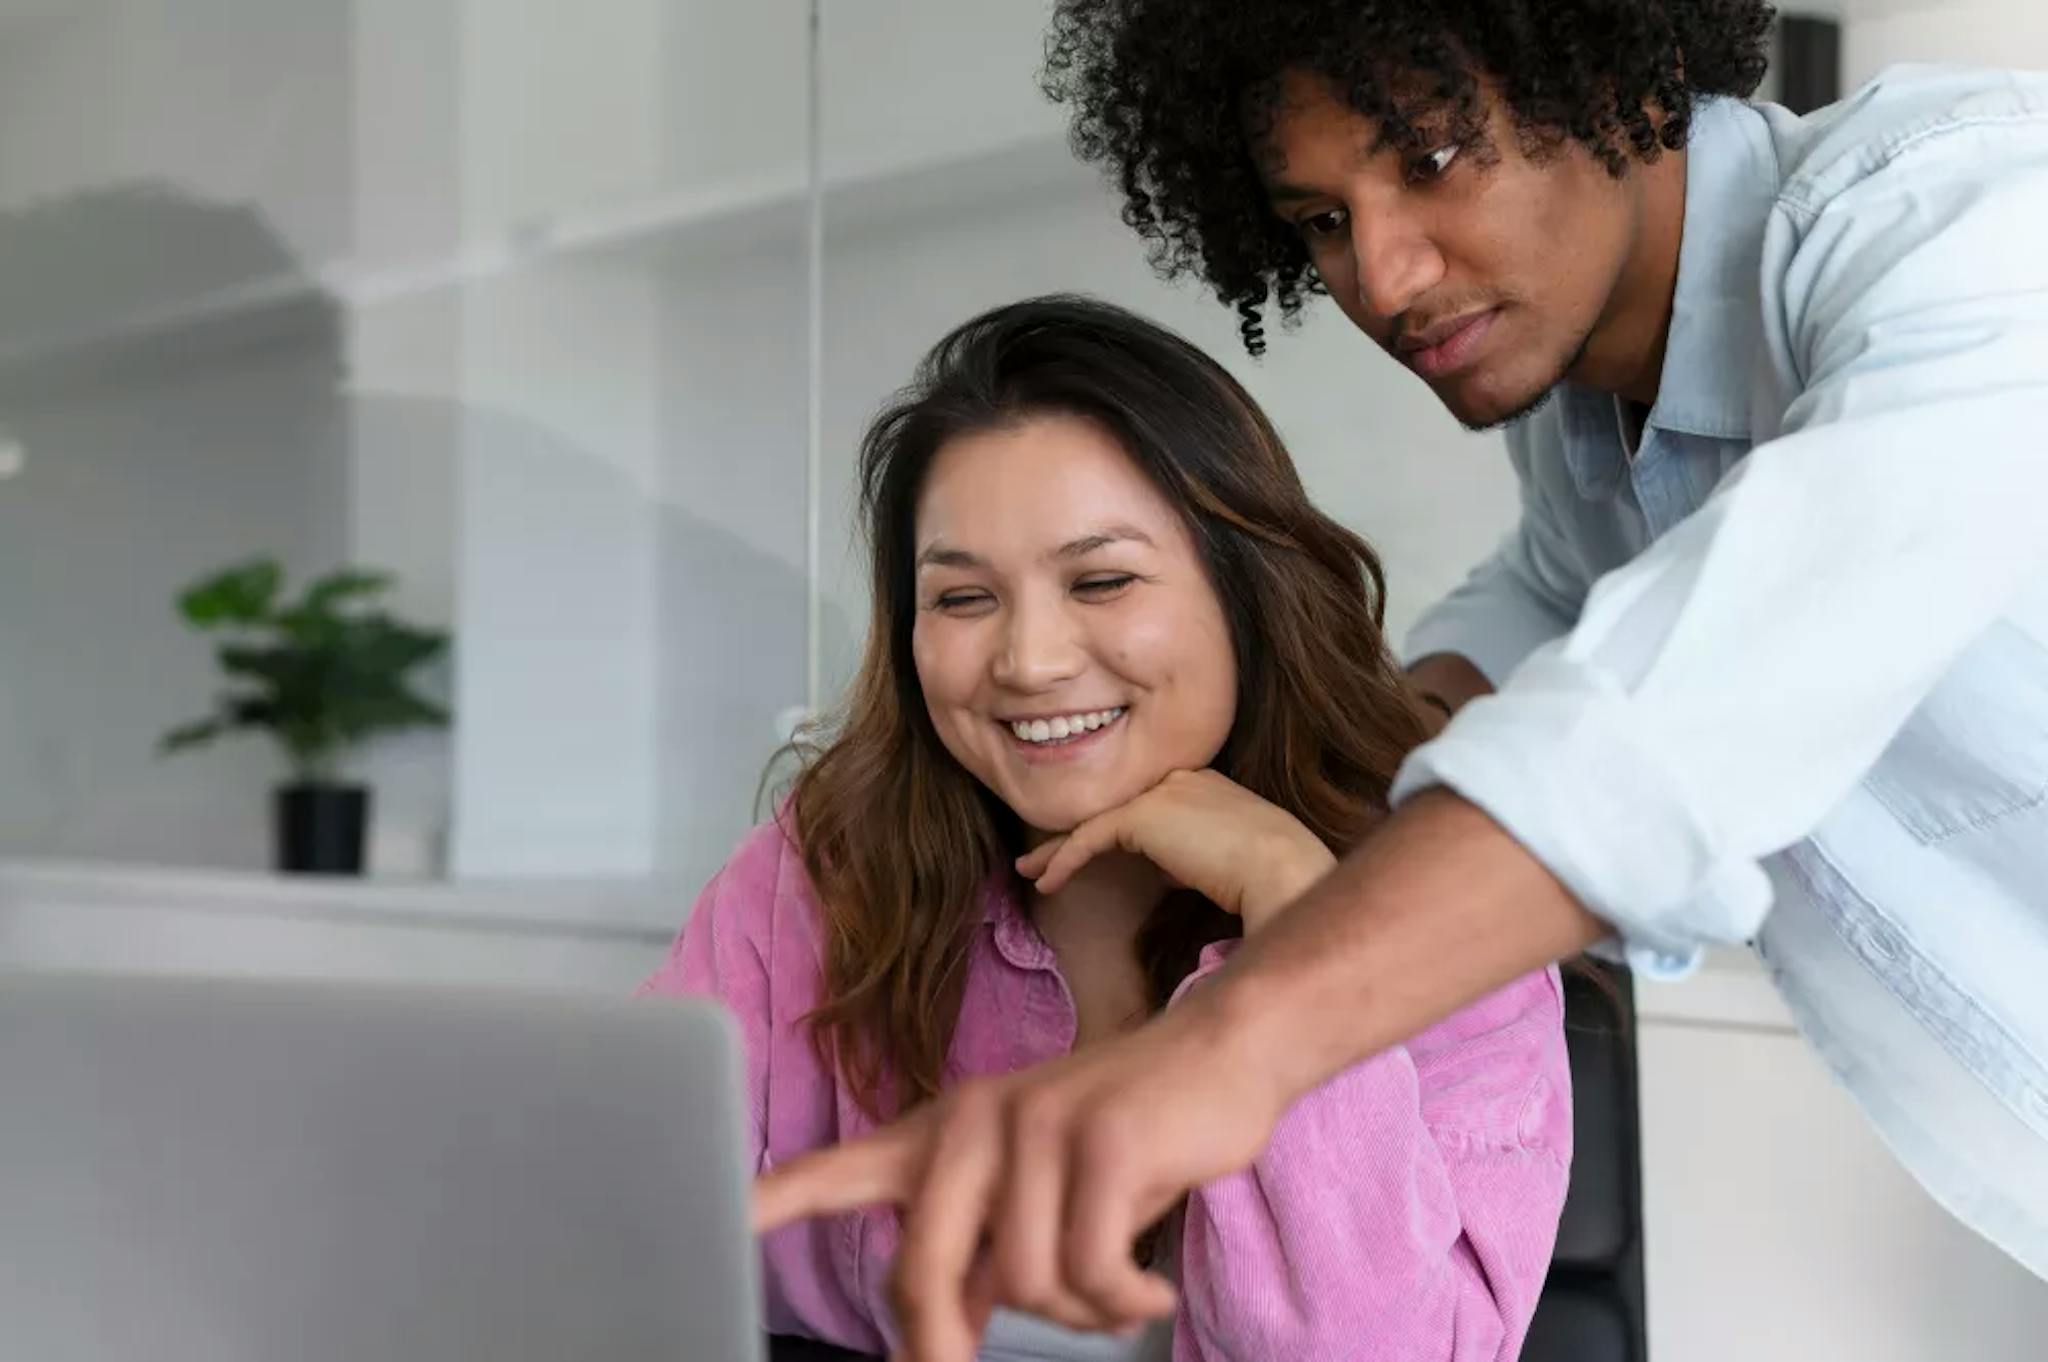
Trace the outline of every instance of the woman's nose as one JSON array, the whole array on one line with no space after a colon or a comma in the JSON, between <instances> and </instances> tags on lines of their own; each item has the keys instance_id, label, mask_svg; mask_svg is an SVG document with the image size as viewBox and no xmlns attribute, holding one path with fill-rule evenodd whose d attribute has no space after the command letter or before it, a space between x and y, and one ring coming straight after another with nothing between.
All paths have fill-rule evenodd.
<instances>
[{"instance_id":1,"label":"woman's nose","mask_svg":"<svg viewBox=\"0 0 2048 1362\"><path fill-rule=\"evenodd\" d=\"M1008 609L1003 638L992 668L993 678L1001 685L1023 691L1043 690L1076 676L1082 668L1084 651L1072 622L1065 610L1051 603L1019 601Z\"/></svg>"}]
</instances>

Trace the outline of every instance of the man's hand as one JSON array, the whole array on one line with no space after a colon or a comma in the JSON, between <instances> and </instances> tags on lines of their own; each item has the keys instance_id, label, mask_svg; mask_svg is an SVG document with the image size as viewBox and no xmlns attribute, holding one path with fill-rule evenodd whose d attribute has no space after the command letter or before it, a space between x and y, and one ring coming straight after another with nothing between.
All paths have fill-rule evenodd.
<instances>
[{"instance_id":1,"label":"man's hand","mask_svg":"<svg viewBox=\"0 0 2048 1362\"><path fill-rule=\"evenodd\" d=\"M819 1152L770 1172L755 1187L757 1229L883 1201L908 1208L893 1286L907 1356L917 1362L970 1362L991 1309L997 1301L1081 1330L1116 1331L1170 1314L1176 1304L1173 1288L1132 1261L1133 1243L1189 1189L1245 1166L1257 1156L1292 1096L1278 1087L1255 1020L1228 1016L1228 997L1202 987L1143 1029L1035 1070L962 1086L931 1106L861 1141Z\"/></svg>"},{"instance_id":2,"label":"man's hand","mask_svg":"<svg viewBox=\"0 0 2048 1362\"><path fill-rule=\"evenodd\" d=\"M1451 653L1436 653L1418 660L1408 671L1409 678L1418 690L1440 702L1447 714L1453 715L1473 700L1492 693L1495 688L1478 667L1462 655Z\"/></svg>"}]
</instances>

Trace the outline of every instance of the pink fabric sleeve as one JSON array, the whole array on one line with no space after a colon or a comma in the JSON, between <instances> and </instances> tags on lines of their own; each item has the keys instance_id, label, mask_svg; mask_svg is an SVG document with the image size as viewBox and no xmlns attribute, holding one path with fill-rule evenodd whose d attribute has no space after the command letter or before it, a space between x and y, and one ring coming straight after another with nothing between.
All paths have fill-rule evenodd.
<instances>
[{"instance_id":1,"label":"pink fabric sleeve","mask_svg":"<svg viewBox=\"0 0 2048 1362\"><path fill-rule=\"evenodd\" d=\"M747 1118L755 1172L833 1141L821 1123L833 1105L834 1083L812 1051L802 1020L816 996L815 906L795 848L773 822L754 830L700 896L665 962L638 989L642 996L700 996L720 1001L736 1021L744 1052ZM801 1334L865 1352L880 1352L884 1341L870 1312L863 1307L841 1261L850 1253L850 1217L825 1217L793 1224L762 1238L762 1261L766 1319L770 1332Z\"/></svg>"},{"instance_id":2,"label":"pink fabric sleeve","mask_svg":"<svg viewBox=\"0 0 2048 1362\"><path fill-rule=\"evenodd\" d=\"M1547 1270L1564 1194L1570 1151L1569 1082L1557 981L1547 973L1522 980L1418 1038L1339 1075L1291 1108L1252 1167L1193 1191L1186 1206L1180 1255L1181 1303L1172 1350L1176 1362L1398 1358L1408 1362L1510 1362L1517 1356ZM1212 951L1190 985L1220 965L1222 951Z\"/></svg>"},{"instance_id":3,"label":"pink fabric sleeve","mask_svg":"<svg viewBox=\"0 0 2048 1362\"><path fill-rule=\"evenodd\" d=\"M750 1162L757 1173L763 1169L766 1151L768 1068L772 1039L770 980L766 946L773 913L775 884L773 863L763 868L755 833L702 891L663 964L637 990L641 996L700 996L721 1002L739 1027L744 1060Z\"/></svg>"}]
</instances>

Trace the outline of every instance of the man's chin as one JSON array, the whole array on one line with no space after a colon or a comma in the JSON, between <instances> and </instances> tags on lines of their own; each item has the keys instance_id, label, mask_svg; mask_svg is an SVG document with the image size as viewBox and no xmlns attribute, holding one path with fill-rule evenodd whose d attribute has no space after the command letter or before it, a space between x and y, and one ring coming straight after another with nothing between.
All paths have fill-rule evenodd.
<instances>
[{"instance_id":1,"label":"man's chin","mask_svg":"<svg viewBox=\"0 0 2048 1362\"><path fill-rule=\"evenodd\" d=\"M1437 392L1448 412L1468 431L1478 433L1496 430L1509 426L1535 413L1548 403L1563 380L1559 379L1536 389L1503 395L1492 393Z\"/></svg>"},{"instance_id":2,"label":"man's chin","mask_svg":"<svg viewBox=\"0 0 2048 1362\"><path fill-rule=\"evenodd\" d=\"M1503 410L1488 411L1469 415L1453 410L1454 415L1467 430L1474 433L1484 433L1507 428L1538 412L1550 402L1557 390L1554 386L1542 390L1518 406Z\"/></svg>"}]
</instances>

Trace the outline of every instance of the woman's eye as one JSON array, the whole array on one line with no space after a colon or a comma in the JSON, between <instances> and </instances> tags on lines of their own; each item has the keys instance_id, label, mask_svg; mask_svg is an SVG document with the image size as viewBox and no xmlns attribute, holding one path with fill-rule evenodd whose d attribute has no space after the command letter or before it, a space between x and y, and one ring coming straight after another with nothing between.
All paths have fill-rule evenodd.
<instances>
[{"instance_id":1,"label":"woman's eye","mask_svg":"<svg viewBox=\"0 0 2048 1362\"><path fill-rule=\"evenodd\" d=\"M1130 574L1089 577L1076 582L1072 590L1086 599L1104 599L1120 593L1135 580L1135 576Z\"/></svg>"},{"instance_id":2,"label":"woman's eye","mask_svg":"<svg viewBox=\"0 0 2048 1362\"><path fill-rule=\"evenodd\" d=\"M933 602L933 609L950 614L972 614L992 604L992 597L981 591L951 591L939 595Z\"/></svg>"},{"instance_id":3,"label":"woman's eye","mask_svg":"<svg viewBox=\"0 0 2048 1362\"><path fill-rule=\"evenodd\" d=\"M1461 149L1455 144L1450 144L1436 149L1417 159L1410 166L1409 177L1412 181L1425 182L1440 179L1449 169L1458 156Z\"/></svg>"},{"instance_id":4,"label":"woman's eye","mask_svg":"<svg viewBox=\"0 0 2048 1362\"><path fill-rule=\"evenodd\" d=\"M1306 237L1314 239L1335 237L1343 232L1348 221L1348 215L1344 209L1331 209L1299 220L1296 225L1299 232Z\"/></svg>"}]
</instances>

